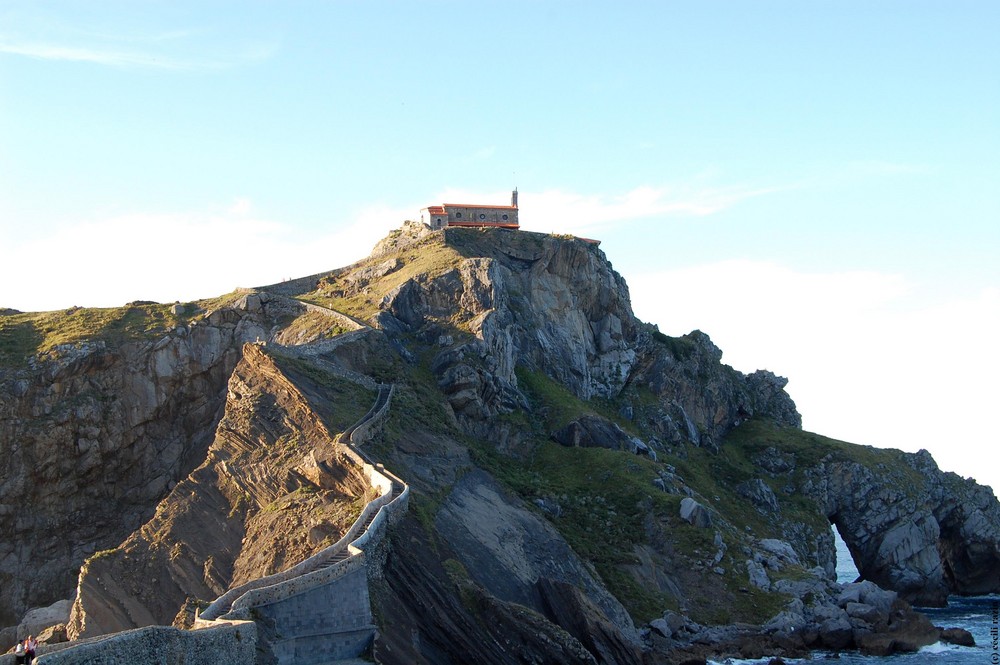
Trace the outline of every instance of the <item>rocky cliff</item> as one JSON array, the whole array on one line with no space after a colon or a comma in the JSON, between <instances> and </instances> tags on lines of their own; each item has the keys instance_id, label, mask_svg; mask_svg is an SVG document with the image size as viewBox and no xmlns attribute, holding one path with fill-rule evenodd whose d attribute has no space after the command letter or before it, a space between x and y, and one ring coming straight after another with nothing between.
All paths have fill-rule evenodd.
<instances>
[{"instance_id":1,"label":"rocky cliff","mask_svg":"<svg viewBox=\"0 0 1000 665\"><path fill-rule=\"evenodd\" d=\"M762 370L746 376L723 364L721 351L702 332L671 338L633 316L626 285L597 246L576 239L519 232L454 229L434 232L410 222L381 242L367 259L330 273L259 289L198 320L185 320L155 339L137 338L115 347L91 339L64 351L75 360L42 360L4 370L3 445L37 457L13 461L7 480L60 461L52 450L76 442L90 421L111 451L99 461L129 479L120 483L76 463L48 476L34 497L54 492L99 517L83 536L62 516L69 539L49 538L40 574L3 599L10 622L38 598L69 598L83 558L101 548L83 564L70 632L79 636L153 623L169 623L188 597L205 601L242 582L292 565L344 531L366 490L329 443L370 406L377 381L396 385L388 419L367 450L413 488L410 512L393 531L368 572L371 598L381 628L372 653L382 663L519 662L659 663L706 653L802 653L811 647L880 649L902 630L919 624L904 601L938 605L949 593L1000 592L1000 507L988 489L938 470L930 456L856 446L804 432L783 378ZM841 532L867 582L847 588L835 584L832 524ZM33 553L37 529L22 527L2 564L12 572ZM23 486L4 481L10 524L30 505ZM82 404L95 389L96 416L62 415L56 403ZM154 403L137 422L132 386L147 386ZM372 328L343 334L359 322ZM109 507L108 496L129 497Z\"/></svg>"},{"instance_id":2,"label":"rocky cliff","mask_svg":"<svg viewBox=\"0 0 1000 665\"><path fill-rule=\"evenodd\" d=\"M111 313L82 310L5 317L0 348L21 352L0 354L0 529L5 534L0 543L0 623L13 624L28 609L70 597L80 565L93 552L114 547L152 515L157 503L204 458L223 408L227 383L239 359L242 344L304 330L306 339L313 339L311 320L322 314L303 303L264 294L235 294L215 302L173 308L136 304ZM67 340L51 347L45 343L52 331L72 331ZM344 322L333 318L323 330L342 333Z\"/></svg>"}]
</instances>

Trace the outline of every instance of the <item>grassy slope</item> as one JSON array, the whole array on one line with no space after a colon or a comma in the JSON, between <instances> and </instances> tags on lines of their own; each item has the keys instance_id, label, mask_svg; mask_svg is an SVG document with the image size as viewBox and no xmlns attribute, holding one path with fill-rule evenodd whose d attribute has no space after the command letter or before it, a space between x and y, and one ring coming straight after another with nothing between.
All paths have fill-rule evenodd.
<instances>
[{"instance_id":1,"label":"grassy slope","mask_svg":"<svg viewBox=\"0 0 1000 665\"><path fill-rule=\"evenodd\" d=\"M175 315L170 312L171 305L153 304L128 305L116 308L72 308L47 312L23 313L0 316L0 367L21 367L31 356L49 351L59 345L83 342L102 341L112 347L128 341L160 335L177 326L185 324L237 299L239 294L232 293L213 299L196 301L197 308L190 308L198 313Z\"/></svg>"},{"instance_id":2,"label":"grassy slope","mask_svg":"<svg viewBox=\"0 0 1000 665\"><path fill-rule=\"evenodd\" d=\"M423 274L433 277L455 268L463 258L457 251L446 245L442 234L434 234L416 244L405 248L394 254L363 260L353 265L350 270L338 271L324 279L317 290L299 297L304 301L332 308L364 321L370 320L379 311L382 298L393 289L412 278ZM371 282L363 290L356 292L346 278L354 270L382 263L391 257L399 259L402 264L400 268Z\"/></svg>"},{"instance_id":3,"label":"grassy slope","mask_svg":"<svg viewBox=\"0 0 1000 665\"><path fill-rule=\"evenodd\" d=\"M548 440L548 433L589 412L617 422L624 430L648 440L648 433L618 415L618 400L584 402L544 375L518 369L519 384L531 401L533 413L514 413L504 417L509 424L531 431L532 453L519 459L502 455L488 442L467 439L474 460L534 507L536 498L560 505L557 518L543 512L580 556L591 563L613 594L621 600L636 621L647 621L662 614L664 609L682 606L697 620L708 623L761 622L781 610L788 599L785 595L757 590L747 583L742 547L753 539L785 537L773 516L761 514L735 491L737 484L752 478L763 478L777 495L783 519L803 524L818 534L831 526L810 498L782 491L789 483L800 488L804 470L829 455L831 460L852 460L891 476L903 487L919 492L919 477L900 459L904 453L851 444L762 421L750 421L730 434L717 455L690 445L660 453L657 462L617 450L565 448ZM667 544L661 547L679 571L697 569L716 551L713 541L715 530L720 532L729 548L720 564L722 575L708 571L679 575L684 599L641 582L632 572L637 567L636 548L649 545L651 532L667 533ZM680 495L657 491L652 482L667 465L720 517L713 529L697 529L679 519ZM755 467L752 458L769 446L796 456L796 468L790 475L772 479ZM771 578L804 576L805 569L791 566ZM628 395L630 402L643 402L643 395Z\"/></svg>"}]
</instances>

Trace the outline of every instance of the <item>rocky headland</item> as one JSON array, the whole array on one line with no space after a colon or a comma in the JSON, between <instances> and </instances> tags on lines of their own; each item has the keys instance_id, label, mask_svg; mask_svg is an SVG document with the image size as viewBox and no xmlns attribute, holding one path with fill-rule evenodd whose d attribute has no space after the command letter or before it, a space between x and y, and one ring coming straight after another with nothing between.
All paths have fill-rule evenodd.
<instances>
[{"instance_id":1,"label":"rocky headland","mask_svg":"<svg viewBox=\"0 0 1000 665\"><path fill-rule=\"evenodd\" d=\"M942 605L949 595L1000 592L1000 505L989 489L938 469L930 455L856 446L804 431L784 379L764 370L745 375L722 363L722 351L701 331L671 338L633 316L627 286L598 247L578 239L522 232L427 228L408 222L357 263L329 273L232 294L216 301L172 306L132 304L105 321L89 310L0 316L0 528L0 619L6 640L48 622L76 640L153 625L195 626L192 616L226 591L293 568L342 539L377 493L344 444L354 441L413 491L408 510L366 554L364 580L377 634L367 653L379 663L668 663L714 655L800 655L817 648L884 654L967 636L935 627L910 605ZM837 585L832 524L845 540L864 581ZM258 662L284 661L273 623L258 620ZM378 426L355 438L351 428L371 410L383 414ZM44 622L27 624L29 609L51 607ZM391 406L381 397L392 384Z\"/></svg>"}]
</instances>

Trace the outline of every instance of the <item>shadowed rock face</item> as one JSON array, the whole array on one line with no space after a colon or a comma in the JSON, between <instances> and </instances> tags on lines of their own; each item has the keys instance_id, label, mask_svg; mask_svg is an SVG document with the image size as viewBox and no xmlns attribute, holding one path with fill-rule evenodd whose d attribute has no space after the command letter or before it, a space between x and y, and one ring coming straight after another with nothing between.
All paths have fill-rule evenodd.
<instances>
[{"instance_id":1,"label":"shadowed rock face","mask_svg":"<svg viewBox=\"0 0 1000 665\"><path fill-rule=\"evenodd\" d=\"M208 324L152 342L128 344L114 352L92 344L66 358L54 360L18 378L0 379L0 465L0 503L7 509L0 514L0 531L7 534L0 544L0 619L18 618L25 609L71 596L76 570L88 554L116 544L143 521L170 486L191 470L191 461L203 455L222 403L225 383L238 358L231 329ZM20 382L21 390L10 390L12 382Z\"/></svg>"},{"instance_id":2,"label":"shadowed rock face","mask_svg":"<svg viewBox=\"0 0 1000 665\"><path fill-rule=\"evenodd\" d=\"M543 578L572 584L580 589L615 628L631 642L636 640L635 630L630 617L619 601L613 597L591 573L551 525L512 499L484 472L471 472L459 481L439 512L436 521L436 530L457 554L458 558L476 582L502 600L519 603L543 612L544 606L536 582Z\"/></svg>"}]
</instances>

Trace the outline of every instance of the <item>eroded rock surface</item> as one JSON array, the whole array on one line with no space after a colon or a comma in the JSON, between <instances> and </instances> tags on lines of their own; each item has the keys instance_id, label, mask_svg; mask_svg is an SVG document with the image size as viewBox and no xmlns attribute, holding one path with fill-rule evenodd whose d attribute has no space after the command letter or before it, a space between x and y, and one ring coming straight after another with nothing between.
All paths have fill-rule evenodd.
<instances>
[{"instance_id":1,"label":"eroded rock surface","mask_svg":"<svg viewBox=\"0 0 1000 665\"><path fill-rule=\"evenodd\" d=\"M81 573L68 631L72 640L149 625L169 625L189 597L210 601L233 586L279 571L301 561L342 535L365 502L367 483L350 465L339 465L331 434L311 403L273 359L259 347L248 345L229 382L225 412L205 462L174 489L158 508L156 515L118 548L88 559ZM343 426L361 414L351 408ZM308 390L310 380L298 375L295 379Z\"/></svg>"},{"instance_id":2,"label":"eroded rock surface","mask_svg":"<svg viewBox=\"0 0 1000 665\"><path fill-rule=\"evenodd\" d=\"M950 593L980 594L993 592L1000 587L1000 507L990 489L940 470L926 451L901 457L901 473L882 473L855 462L825 460L810 471L811 480L804 489L816 498L823 511L837 525L854 558L862 577L899 592L904 598L918 605L942 606Z\"/></svg>"},{"instance_id":3,"label":"eroded rock surface","mask_svg":"<svg viewBox=\"0 0 1000 665\"><path fill-rule=\"evenodd\" d=\"M237 297L229 304L155 338L111 343L100 340L63 345L29 360L25 367L0 368L0 531L6 535L0 542L0 624L15 625L27 609L71 597L81 562L96 551L115 547L152 515L156 504L182 479L203 461L225 401L227 381L240 358L243 343L272 339L295 326L302 316L318 317L317 308L266 293L250 293ZM332 325L316 326L300 338L308 342Z\"/></svg>"}]
</instances>

